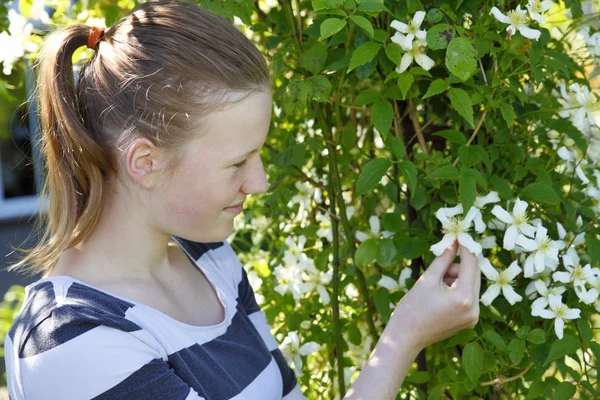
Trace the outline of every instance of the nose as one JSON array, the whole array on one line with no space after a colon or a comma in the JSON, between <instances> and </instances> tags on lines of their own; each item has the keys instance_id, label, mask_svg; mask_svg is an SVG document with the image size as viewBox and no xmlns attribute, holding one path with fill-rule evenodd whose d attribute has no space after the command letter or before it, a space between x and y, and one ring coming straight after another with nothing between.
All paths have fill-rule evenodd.
<instances>
[{"instance_id":1,"label":"nose","mask_svg":"<svg viewBox=\"0 0 600 400\"><path fill-rule=\"evenodd\" d=\"M260 156L254 157L255 159L249 167L247 171L247 175L245 180L241 188L242 191L247 194L265 193L269 187L269 183L267 179L262 160Z\"/></svg>"}]
</instances>

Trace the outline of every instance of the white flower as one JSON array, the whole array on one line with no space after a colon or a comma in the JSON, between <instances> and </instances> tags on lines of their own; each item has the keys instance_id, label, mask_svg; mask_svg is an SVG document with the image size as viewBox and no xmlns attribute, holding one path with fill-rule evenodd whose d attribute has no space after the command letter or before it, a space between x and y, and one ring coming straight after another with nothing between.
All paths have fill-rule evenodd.
<instances>
[{"instance_id":1,"label":"white flower","mask_svg":"<svg viewBox=\"0 0 600 400\"><path fill-rule=\"evenodd\" d=\"M584 134L589 135L592 128L596 126L595 113L600 109L600 105L595 94L591 93L588 87L583 85L574 84L570 87L576 94L576 98L579 108L575 110L573 117L573 122L576 127L581 130Z\"/></svg>"},{"instance_id":2,"label":"white flower","mask_svg":"<svg viewBox=\"0 0 600 400\"><path fill-rule=\"evenodd\" d=\"M550 310L544 309L539 311L540 315L539 316L546 319L555 319L555 330L556 334L559 339L563 339L564 320L570 320L580 318L580 309L572 309L563 304L561 296L553 295L549 295L549 302Z\"/></svg>"},{"instance_id":3,"label":"white flower","mask_svg":"<svg viewBox=\"0 0 600 400\"><path fill-rule=\"evenodd\" d=\"M262 304L264 301L264 296L258 293L262 284L262 280L258 275L256 271L252 270L251 271L247 273L248 280L252 288L255 293L255 298L258 304Z\"/></svg>"},{"instance_id":4,"label":"white flower","mask_svg":"<svg viewBox=\"0 0 600 400\"><path fill-rule=\"evenodd\" d=\"M405 267L401 272L398 281L397 281L390 277L384 275L379 279L378 285L387 289L391 292L395 291L399 289L406 290L406 280L411 277L412 271L410 267Z\"/></svg>"},{"instance_id":5,"label":"white flower","mask_svg":"<svg viewBox=\"0 0 600 400\"><path fill-rule=\"evenodd\" d=\"M578 296L583 303L588 304L592 304L597 300L600 295L600 279L597 273L587 277L589 278L587 280L592 287L590 290L586 290L581 293L578 293Z\"/></svg>"},{"instance_id":6,"label":"white flower","mask_svg":"<svg viewBox=\"0 0 600 400\"><path fill-rule=\"evenodd\" d=\"M406 24L397 20L392 21L390 26L400 32L407 35L403 39L402 43L397 43L407 50L412 48L412 42L415 37L422 41L426 41L426 31L419 29L425 17L426 13L423 11L417 11L413 17L412 21Z\"/></svg>"},{"instance_id":7,"label":"white flower","mask_svg":"<svg viewBox=\"0 0 600 400\"><path fill-rule=\"evenodd\" d=\"M374 215L369 218L369 224L371 232L370 233L366 233L362 231L358 230L355 235L356 239L362 242L366 241L368 239L378 239L380 235L380 230L381 228L379 217ZM384 231L381 234L384 238L388 238L394 235L394 232Z\"/></svg>"},{"instance_id":8,"label":"white flower","mask_svg":"<svg viewBox=\"0 0 600 400\"><path fill-rule=\"evenodd\" d=\"M289 291L295 299L299 299L302 295L303 291L302 271L295 265L285 267L281 265L277 265L274 270L274 276L276 277L278 284L275 288L276 291L282 295L284 295Z\"/></svg>"},{"instance_id":9,"label":"white flower","mask_svg":"<svg viewBox=\"0 0 600 400\"><path fill-rule=\"evenodd\" d=\"M542 273L546 266L555 270L559 262L558 255L558 251L562 249L566 246L564 242L560 241L553 241L547 236L548 230L541 225L538 225L536 233L535 240L529 239L522 235L518 235L516 243L528 252L532 252L525 261L524 270L524 276L529 277L533 276L535 272Z\"/></svg>"},{"instance_id":10,"label":"white flower","mask_svg":"<svg viewBox=\"0 0 600 400\"><path fill-rule=\"evenodd\" d=\"M553 274L553 280L565 283L573 283L577 295L585 291L585 283L594 278L594 271L588 263L585 267L581 267L579 255L575 249L576 248L570 247L567 252L563 257L563 263L568 272L558 271Z\"/></svg>"},{"instance_id":11,"label":"white flower","mask_svg":"<svg viewBox=\"0 0 600 400\"><path fill-rule=\"evenodd\" d=\"M28 52L33 52L37 50L37 45L29 40L32 30L32 24L11 8L8 12L9 26L8 31L0 33L0 64L3 64L3 73L10 76L14 64Z\"/></svg>"},{"instance_id":12,"label":"white flower","mask_svg":"<svg viewBox=\"0 0 600 400\"><path fill-rule=\"evenodd\" d=\"M282 353L287 360L292 363L296 376L302 376L302 361L301 356L305 356L317 352L319 349L319 345L315 342L309 342L300 346L300 340L297 331L291 331L283 340L281 349Z\"/></svg>"},{"instance_id":13,"label":"white flower","mask_svg":"<svg viewBox=\"0 0 600 400\"><path fill-rule=\"evenodd\" d=\"M518 274L522 271L516 260L505 270L498 272L492 265L486 257L479 261L479 267L487 279L494 282L481 297L481 301L485 306L490 305L495 298L499 295L501 291L508 302L513 305L517 302L522 300L522 296L518 295L514 290L512 286L513 281Z\"/></svg>"},{"instance_id":14,"label":"white flower","mask_svg":"<svg viewBox=\"0 0 600 400\"><path fill-rule=\"evenodd\" d=\"M330 297L326 287L331 281L333 272L332 268L325 272L318 271L313 262L312 264L308 265L304 272L305 274L304 279L306 283L303 286L304 290L308 291L315 290L319 293L320 299L323 305L328 305L330 302Z\"/></svg>"},{"instance_id":15,"label":"white flower","mask_svg":"<svg viewBox=\"0 0 600 400\"><path fill-rule=\"evenodd\" d=\"M532 19L537 20L542 26L546 22L544 18L539 14L546 12L554 3L550 0L542 0L544 1L536 0L529 0L527 6L526 6Z\"/></svg>"},{"instance_id":16,"label":"white flower","mask_svg":"<svg viewBox=\"0 0 600 400\"><path fill-rule=\"evenodd\" d=\"M475 216L476 208L472 206L464 219L454 217L454 211L460 207L462 211L462 204L451 209L440 208L435 214L442 224L442 232L444 235L441 241L431 246L430 249L436 256L440 255L457 240L463 246L475 255L479 255L482 250L481 245L473 240L473 238L467 233Z\"/></svg>"},{"instance_id":17,"label":"white flower","mask_svg":"<svg viewBox=\"0 0 600 400\"><path fill-rule=\"evenodd\" d=\"M283 261L287 264L296 264L298 261L300 256L303 252L306 241L306 236L302 235L297 238L297 242L291 237L287 237L284 242L289 248L284 253Z\"/></svg>"},{"instance_id":18,"label":"white flower","mask_svg":"<svg viewBox=\"0 0 600 400\"><path fill-rule=\"evenodd\" d=\"M425 54L426 48L426 42L420 39L412 42L412 47L408 49L403 49L406 51L401 60L400 66L395 69L397 73L402 73L408 69L408 68L414 61L425 70L427 71L431 69L435 63L432 59ZM400 41L404 39L404 35L397 33L392 39L393 41L398 40Z\"/></svg>"},{"instance_id":19,"label":"white flower","mask_svg":"<svg viewBox=\"0 0 600 400\"><path fill-rule=\"evenodd\" d=\"M568 171L572 171L575 169L576 174L581 181L585 184L587 184L590 182L583 171L581 167L583 160L580 161L576 149L569 150L564 146L560 147L557 152L557 153L560 158L565 161L566 167Z\"/></svg>"},{"instance_id":20,"label":"white flower","mask_svg":"<svg viewBox=\"0 0 600 400\"><path fill-rule=\"evenodd\" d=\"M540 37L541 33L539 30L535 30L530 28L525 25L528 21L527 12L521 9L519 4L516 9L510 11L505 15L495 6L492 8L490 13L499 21L510 25L506 29L510 36L515 34L517 30L526 38L536 40Z\"/></svg>"},{"instance_id":21,"label":"white flower","mask_svg":"<svg viewBox=\"0 0 600 400\"><path fill-rule=\"evenodd\" d=\"M512 250L514 249L518 233L522 233L528 236L533 237L535 233L535 229L532 225L528 224L528 217L526 211L528 204L524 201L517 198L513 208L512 214L509 213L501 207L497 205L492 209L492 214L496 216L500 221L509 225L505 233L503 247L507 250Z\"/></svg>"},{"instance_id":22,"label":"white flower","mask_svg":"<svg viewBox=\"0 0 600 400\"><path fill-rule=\"evenodd\" d=\"M316 219L319 224L319 229L316 233L318 237L322 238L326 238L330 243L333 241L332 230L331 217L327 214L317 213Z\"/></svg>"},{"instance_id":23,"label":"white flower","mask_svg":"<svg viewBox=\"0 0 600 400\"><path fill-rule=\"evenodd\" d=\"M474 220L475 230L477 233L481 233L485 231L486 227L485 223L483 222L481 210L488 204L493 203L499 202L500 200L497 192L491 191L488 195L484 196L478 196L475 201L474 206L477 210Z\"/></svg>"},{"instance_id":24,"label":"white flower","mask_svg":"<svg viewBox=\"0 0 600 400\"><path fill-rule=\"evenodd\" d=\"M541 296L534 301L531 306L533 316L540 316L540 310L544 309L548 306L549 302L549 295L562 295L567 289L563 286L555 286L549 288L547 284L541 279L534 280L532 283L537 291Z\"/></svg>"}]
</instances>

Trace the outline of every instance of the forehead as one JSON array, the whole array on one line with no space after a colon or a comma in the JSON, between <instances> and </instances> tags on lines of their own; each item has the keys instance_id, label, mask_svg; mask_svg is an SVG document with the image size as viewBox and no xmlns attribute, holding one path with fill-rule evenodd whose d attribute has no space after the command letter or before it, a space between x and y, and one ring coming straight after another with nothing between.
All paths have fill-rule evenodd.
<instances>
[{"instance_id":1,"label":"forehead","mask_svg":"<svg viewBox=\"0 0 600 400\"><path fill-rule=\"evenodd\" d=\"M256 147L261 145L264 141L268 132L272 111L272 96L270 91L260 91L251 94L242 100L234 103L229 103L205 116L204 133L197 141L202 145L211 148L217 148L221 151L227 152L236 151L251 146ZM252 150L249 147L246 151Z\"/></svg>"}]
</instances>

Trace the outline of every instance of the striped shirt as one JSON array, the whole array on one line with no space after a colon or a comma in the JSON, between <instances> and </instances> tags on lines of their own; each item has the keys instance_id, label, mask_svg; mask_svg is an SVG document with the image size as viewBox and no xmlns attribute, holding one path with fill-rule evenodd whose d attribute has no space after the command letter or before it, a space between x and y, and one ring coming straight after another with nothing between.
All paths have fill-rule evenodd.
<instances>
[{"instance_id":1,"label":"striped shirt","mask_svg":"<svg viewBox=\"0 0 600 400\"><path fill-rule=\"evenodd\" d=\"M304 399L293 371L286 362L255 299L245 271L228 242L210 243L197 243L173 237L213 286L225 310L224 320L219 324L207 326L194 326L183 323L151 307L101 290L69 276L50 276L27 286L25 300L6 337L5 356L10 400L110 400L114 399L141 400L227 400L297 400Z\"/></svg>"}]
</instances>

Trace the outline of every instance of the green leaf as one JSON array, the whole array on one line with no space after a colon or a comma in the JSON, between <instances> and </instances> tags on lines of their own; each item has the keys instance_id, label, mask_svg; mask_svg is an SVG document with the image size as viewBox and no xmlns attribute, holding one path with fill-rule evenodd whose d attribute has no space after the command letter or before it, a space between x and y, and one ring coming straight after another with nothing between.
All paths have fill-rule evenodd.
<instances>
[{"instance_id":1,"label":"green leaf","mask_svg":"<svg viewBox=\"0 0 600 400\"><path fill-rule=\"evenodd\" d=\"M370 21L367 19L361 16L355 15L350 15L349 18L357 25L362 29L372 38L374 37L374 32L373 27Z\"/></svg>"},{"instance_id":2,"label":"green leaf","mask_svg":"<svg viewBox=\"0 0 600 400\"><path fill-rule=\"evenodd\" d=\"M378 246L376 259L377 263L384 267L390 266L397 261L398 257L398 252L392 239L384 239L379 241Z\"/></svg>"},{"instance_id":3,"label":"green leaf","mask_svg":"<svg viewBox=\"0 0 600 400\"><path fill-rule=\"evenodd\" d=\"M359 175L357 180L355 196L359 196L375 188L387 171L391 165L391 161L383 158L375 158L367 163Z\"/></svg>"},{"instance_id":4,"label":"green leaf","mask_svg":"<svg viewBox=\"0 0 600 400\"><path fill-rule=\"evenodd\" d=\"M465 174L460 177L459 184L459 193L460 201L463 206L463 210L469 210L474 205L476 197L476 185L474 180L469 174Z\"/></svg>"},{"instance_id":5,"label":"green leaf","mask_svg":"<svg viewBox=\"0 0 600 400\"><path fill-rule=\"evenodd\" d=\"M382 99L377 101L373 106L371 112L371 119L374 123L375 127L385 141L386 137L387 139L388 132L392 125L393 117L393 108L390 102Z\"/></svg>"},{"instance_id":6,"label":"green leaf","mask_svg":"<svg viewBox=\"0 0 600 400\"><path fill-rule=\"evenodd\" d=\"M506 122L509 129L512 125L513 121L514 110L513 108L510 104L504 103L500 106L500 109L502 116Z\"/></svg>"},{"instance_id":7,"label":"green leaf","mask_svg":"<svg viewBox=\"0 0 600 400\"><path fill-rule=\"evenodd\" d=\"M292 80L286 88L286 92L284 98L284 109L287 115L297 115L306 109L306 105L308 96L308 88L305 82L300 80Z\"/></svg>"},{"instance_id":8,"label":"green leaf","mask_svg":"<svg viewBox=\"0 0 600 400\"><path fill-rule=\"evenodd\" d=\"M325 39L333 35L338 32L345 27L347 23L346 20L342 20L337 18L328 18L320 25L320 29L321 39Z\"/></svg>"},{"instance_id":9,"label":"green leaf","mask_svg":"<svg viewBox=\"0 0 600 400\"><path fill-rule=\"evenodd\" d=\"M473 383L478 383L480 377L482 373L483 367L484 355L483 350L478 342L469 343L464 347L462 357L462 363L465 369L466 374Z\"/></svg>"},{"instance_id":10,"label":"green leaf","mask_svg":"<svg viewBox=\"0 0 600 400\"><path fill-rule=\"evenodd\" d=\"M385 143L387 148L399 159L400 159L404 158L406 151L405 147L402 141L395 136L393 135L388 135L388 137Z\"/></svg>"},{"instance_id":11,"label":"green leaf","mask_svg":"<svg viewBox=\"0 0 600 400\"><path fill-rule=\"evenodd\" d=\"M431 380L431 376L429 372L425 371L415 371L406 376L406 381L411 383L414 384L422 384L427 382Z\"/></svg>"},{"instance_id":12,"label":"green leaf","mask_svg":"<svg viewBox=\"0 0 600 400\"><path fill-rule=\"evenodd\" d=\"M427 175L427 179L456 179L460 177L460 172L457 168L452 165L446 165L435 170Z\"/></svg>"},{"instance_id":13,"label":"green leaf","mask_svg":"<svg viewBox=\"0 0 600 400\"><path fill-rule=\"evenodd\" d=\"M574 353L580 348L580 341L573 336L569 335L564 335L563 339L558 340L552 344L548 355L544 363L544 366L548 364L553 361L563 357L566 355Z\"/></svg>"},{"instance_id":14,"label":"green leaf","mask_svg":"<svg viewBox=\"0 0 600 400\"><path fill-rule=\"evenodd\" d=\"M482 337L487 341L494 345L498 350L504 351L508 351L508 348L503 338L496 332L492 330L488 330L483 333Z\"/></svg>"},{"instance_id":15,"label":"green leaf","mask_svg":"<svg viewBox=\"0 0 600 400\"><path fill-rule=\"evenodd\" d=\"M388 11L384 4L384 0L365 0L360 2L358 10L366 13L372 16L377 16L381 12Z\"/></svg>"},{"instance_id":16,"label":"green leaf","mask_svg":"<svg viewBox=\"0 0 600 400\"><path fill-rule=\"evenodd\" d=\"M560 198L553 188L548 185L540 183L534 183L525 187L522 192L522 197L545 204L555 204L560 203Z\"/></svg>"},{"instance_id":17,"label":"green leaf","mask_svg":"<svg viewBox=\"0 0 600 400\"><path fill-rule=\"evenodd\" d=\"M437 24L430 28L427 32L426 39L428 47L435 50L445 49L451 41L455 35L455 31L453 27L447 24Z\"/></svg>"},{"instance_id":18,"label":"green leaf","mask_svg":"<svg viewBox=\"0 0 600 400\"><path fill-rule=\"evenodd\" d=\"M588 234L586 237L586 243L590 259L590 263L593 268L598 265L600 261L600 240L592 234Z\"/></svg>"},{"instance_id":19,"label":"green leaf","mask_svg":"<svg viewBox=\"0 0 600 400\"><path fill-rule=\"evenodd\" d=\"M448 88L448 84L446 80L444 79L437 79L431 83L426 93L423 97L423 99L428 98L441 93L445 92Z\"/></svg>"},{"instance_id":20,"label":"green leaf","mask_svg":"<svg viewBox=\"0 0 600 400\"><path fill-rule=\"evenodd\" d=\"M525 353L525 344L521 339L514 338L508 345L510 353L509 352L511 361L514 365L518 365L521 361Z\"/></svg>"},{"instance_id":21,"label":"green leaf","mask_svg":"<svg viewBox=\"0 0 600 400\"><path fill-rule=\"evenodd\" d=\"M586 318L581 318L577 319L577 326L579 331L581 335L581 338L584 343L588 343L592 340L594 335L592 327L590 324L590 321Z\"/></svg>"},{"instance_id":22,"label":"green leaf","mask_svg":"<svg viewBox=\"0 0 600 400\"><path fill-rule=\"evenodd\" d=\"M349 67L347 72L349 72L360 66L365 64L371 61L377 54L381 48L381 44L374 42L368 42L355 49L352 55Z\"/></svg>"},{"instance_id":23,"label":"green leaf","mask_svg":"<svg viewBox=\"0 0 600 400\"><path fill-rule=\"evenodd\" d=\"M309 88L312 95L313 100L320 102L328 102L332 89L332 85L327 77L319 75L315 75L307 79L307 83L309 84Z\"/></svg>"},{"instance_id":24,"label":"green leaf","mask_svg":"<svg viewBox=\"0 0 600 400\"><path fill-rule=\"evenodd\" d=\"M302 67L309 71L315 75L319 74L325 66L326 61L328 56L327 47L322 43L317 43L304 53L302 57Z\"/></svg>"},{"instance_id":25,"label":"green leaf","mask_svg":"<svg viewBox=\"0 0 600 400\"><path fill-rule=\"evenodd\" d=\"M455 335L450 338L444 347L449 348L475 340L478 336L476 331L472 329L467 329L461 331Z\"/></svg>"},{"instance_id":26,"label":"green leaf","mask_svg":"<svg viewBox=\"0 0 600 400\"><path fill-rule=\"evenodd\" d=\"M398 168L399 167L403 174L404 180L408 188L411 193L411 197L415 196L414 195L417 182L417 169L415 165L411 161L405 160L398 164Z\"/></svg>"},{"instance_id":27,"label":"green leaf","mask_svg":"<svg viewBox=\"0 0 600 400\"><path fill-rule=\"evenodd\" d=\"M354 324L347 324L345 328L348 335L348 338L350 342L356 346L359 346L362 342L362 335L360 331L356 325Z\"/></svg>"},{"instance_id":28,"label":"green leaf","mask_svg":"<svg viewBox=\"0 0 600 400\"><path fill-rule=\"evenodd\" d=\"M415 237L409 239L403 243L399 250L399 255L401 259L410 259L410 260L418 258L429 250L430 245L428 241L424 238L420 237Z\"/></svg>"},{"instance_id":29,"label":"green leaf","mask_svg":"<svg viewBox=\"0 0 600 400\"><path fill-rule=\"evenodd\" d=\"M327 9L337 8L341 6L343 4L344 0L312 0L313 10L316 11Z\"/></svg>"},{"instance_id":30,"label":"green leaf","mask_svg":"<svg viewBox=\"0 0 600 400\"><path fill-rule=\"evenodd\" d=\"M403 73L398 76L398 78L397 83L403 95L403 100L405 99L408 92L414 81L414 78L412 74L408 73Z\"/></svg>"},{"instance_id":31,"label":"green leaf","mask_svg":"<svg viewBox=\"0 0 600 400\"><path fill-rule=\"evenodd\" d=\"M476 52L470 39L456 37L451 40L446 51L445 63L448 70L464 82L471 77L477 68Z\"/></svg>"},{"instance_id":32,"label":"green leaf","mask_svg":"<svg viewBox=\"0 0 600 400\"><path fill-rule=\"evenodd\" d=\"M545 333L542 329L536 328L527 334L525 339L530 342L534 344L541 344L545 342L546 340Z\"/></svg>"},{"instance_id":33,"label":"green leaf","mask_svg":"<svg viewBox=\"0 0 600 400\"><path fill-rule=\"evenodd\" d=\"M431 8L427 13L427 19L429 22L434 24L438 22L443 18L443 14L440 10L436 8Z\"/></svg>"},{"instance_id":34,"label":"green leaf","mask_svg":"<svg viewBox=\"0 0 600 400\"><path fill-rule=\"evenodd\" d=\"M389 318L391 313L390 306L389 293L387 289L383 288L379 288L375 294L374 298L374 302L377 310L381 316L385 323Z\"/></svg>"},{"instance_id":35,"label":"green leaf","mask_svg":"<svg viewBox=\"0 0 600 400\"><path fill-rule=\"evenodd\" d=\"M496 176L491 176L491 181L493 189L497 191L500 197L506 200L509 200L513 198L512 190L509 183L505 180Z\"/></svg>"},{"instance_id":36,"label":"green leaf","mask_svg":"<svg viewBox=\"0 0 600 400\"><path fill-rule=\"evenodd\" d=\"M461 145L462 145L466 144L466 140L465 136L462 132L455 130L444 130L436 132L435 131L434 135L444 137L447 141Z\"/></svg>"},{"instance_id":37,"label":"green leaf","mask_svg":"<svg viewBox=\"0 0 600 400\"><path fill-rule=\"evenodd\" d=\"M577 385L569 382L561 382L556 385L553 400L567 400L572 399L576 392Z\"/></svg>"},{"instance_id":38,"label":"green leaf","mask_svg":"<svg viewBox=\"0 0 600 400\"><path fill-rule=\"evenodd\" d=\"M376 102L378 100L381 98L381 95L377 90L370 88L359 93L354 102L354 104L360 106Z\"/></svg>"},{"instance_id":39,"label":"green leaf","mask_svg":"<svg viewBox=\"0 0 600 400\"><path fill-rule=\"evenodd\" d=\"M368 239L362 242L356 251L354 256L354 260L356 264L359 268L363 268L372 263L375 258L377 253L377 249L378 245L376 239Z\"/></svg>"},{"instance_id":40,"label":"green leaf","mask_svg":"<svg viewBox=\"0 0 600 400\"><path fill-rule=\"evenodd\" d=\"M473 112L470 98L468 94L465 90L458 88L449 88L449 96L451 103L454 108L467 122L470 127L474 129Z\"/></svg>"},{"instance_id":41,"label":"green leaf","mask_svg":"<svg viewBox=\"0 0 600 400\"><path fill-rule=\"evenodd\" d=\"M477 164L481 161L479 151L471 147L462 146L458 152L459 159L463 168L467 168Z\"/></svg>"},{"instance_id":42,"label":"green leaf","mask_svg":"<svg viewBox=\"0 0 600 400\"><path fill-rule=\"evenodd\" d=\"M388 59L392 61L396 66L399 66L401 62L401 59L403 51L400 45L396 43L392 42L385 45L385 52Z\"/></svg>"}]
</instances>

